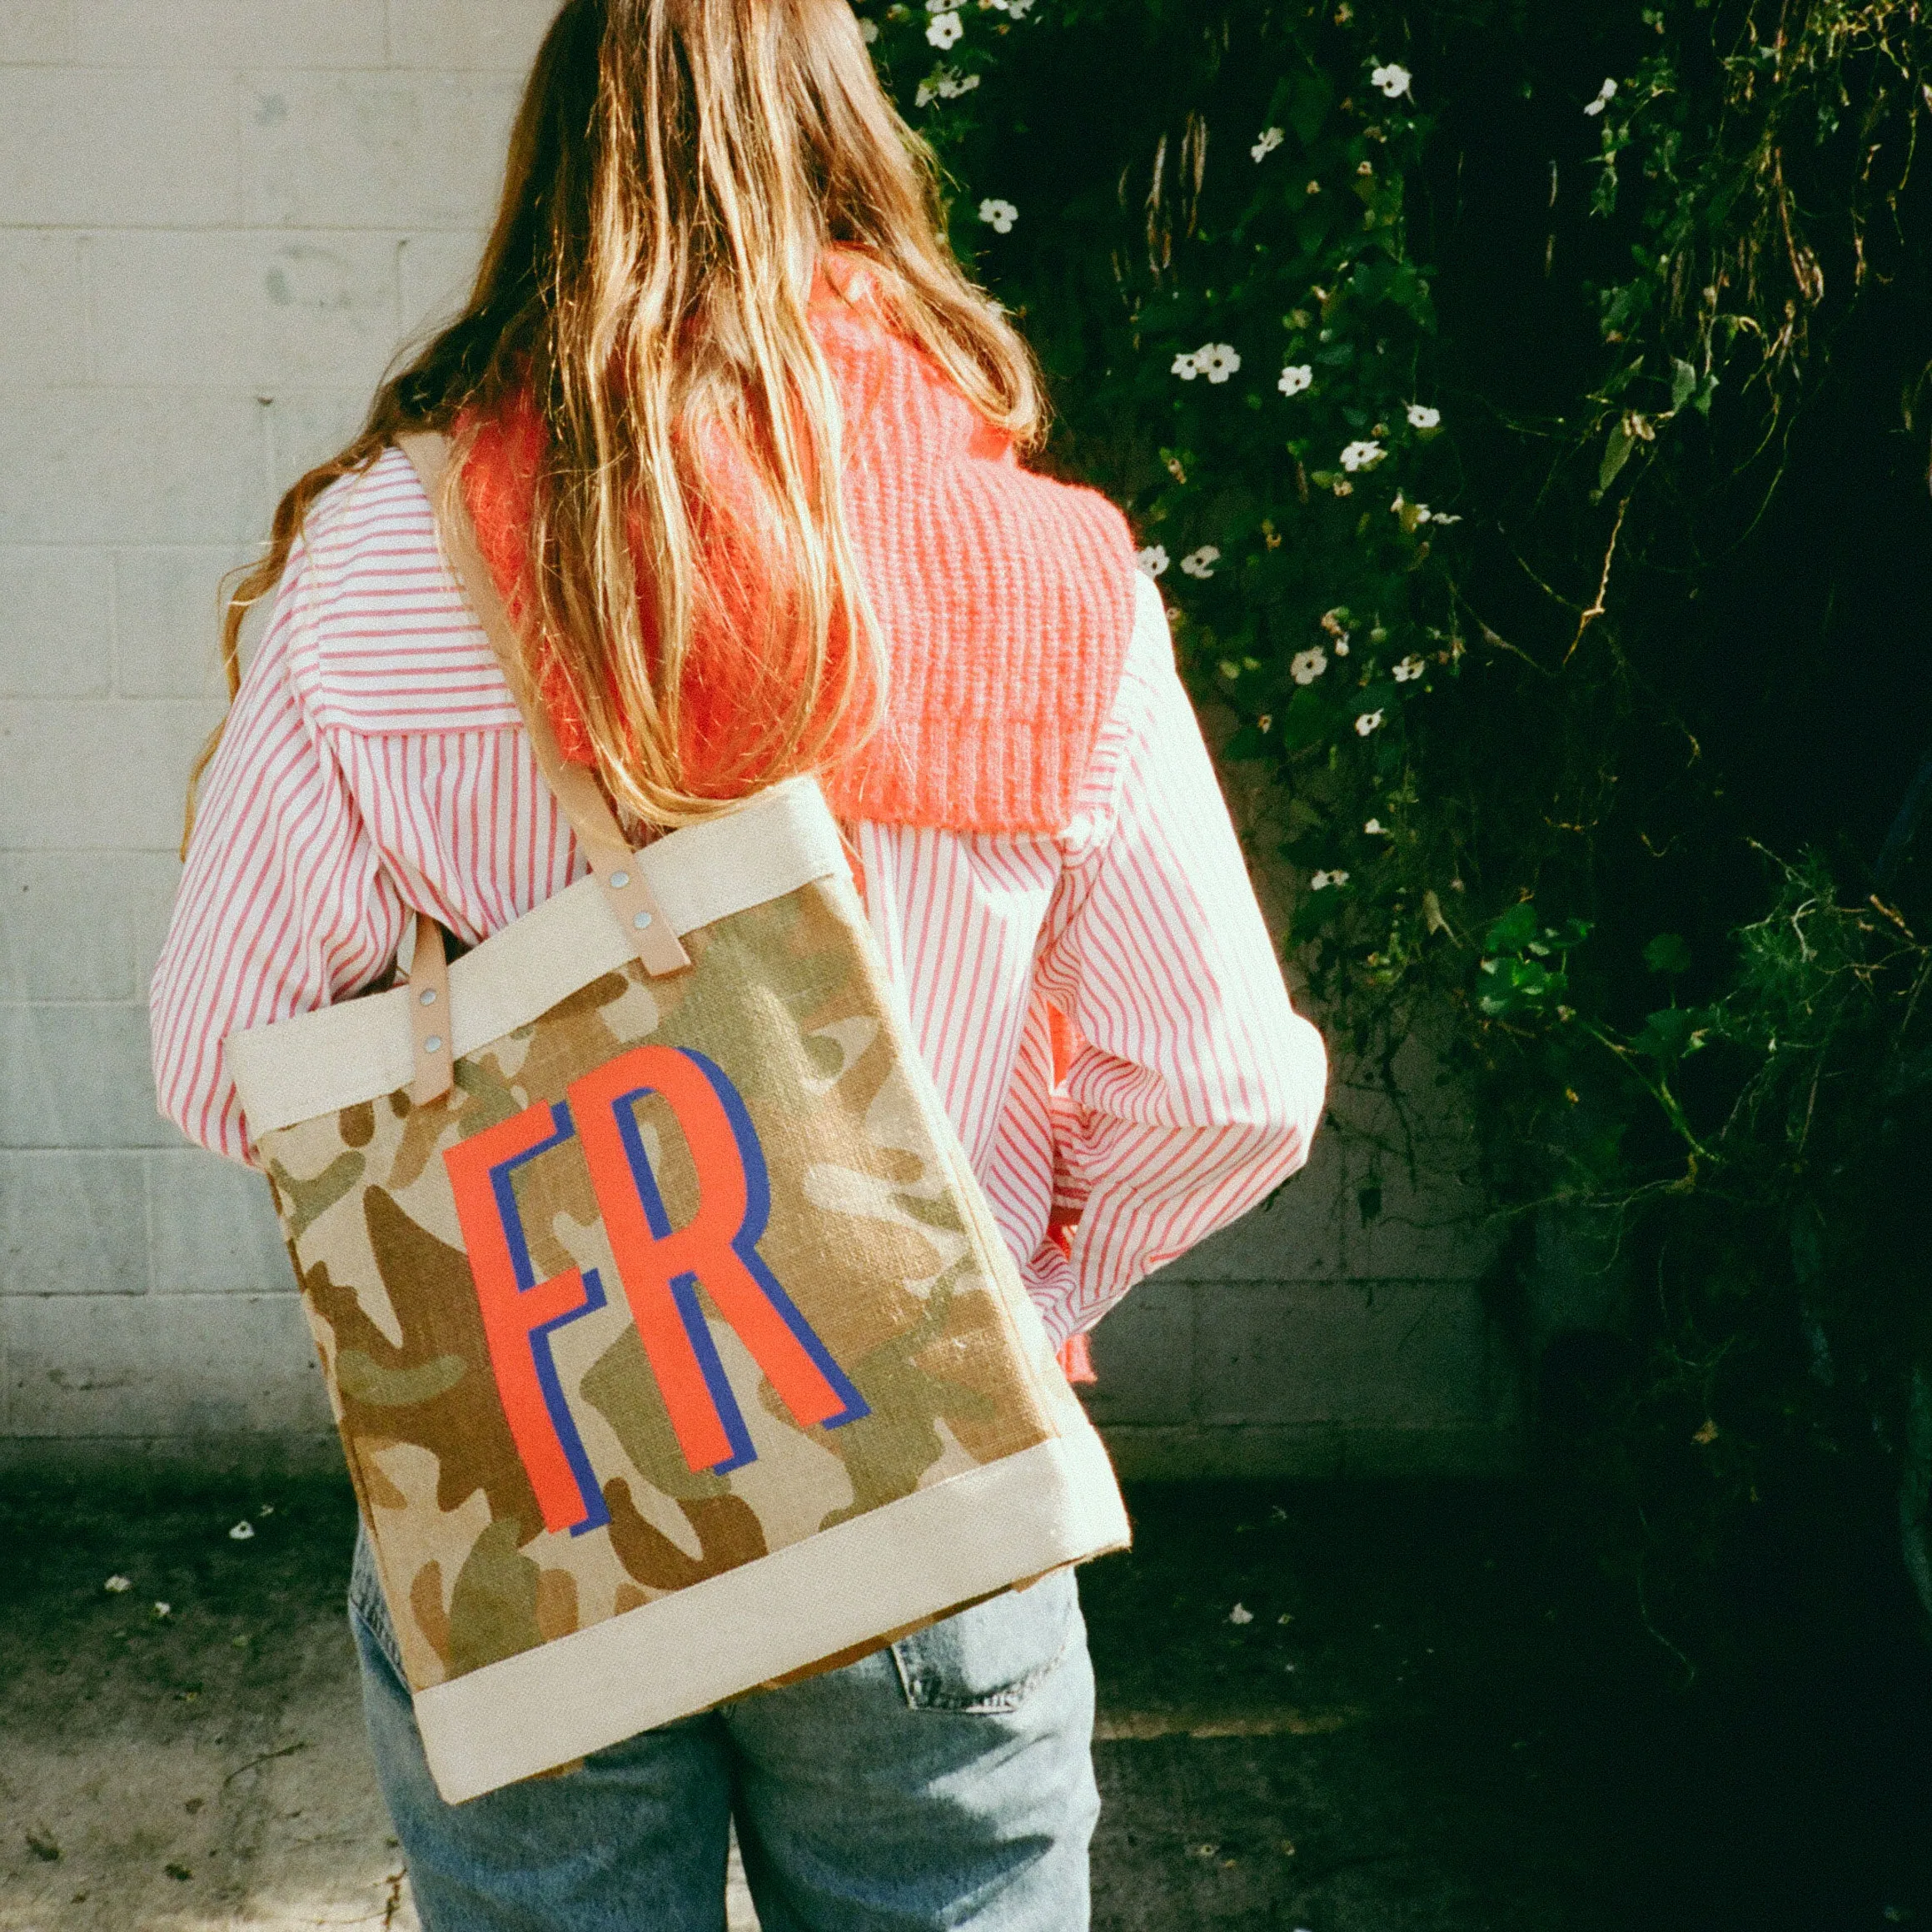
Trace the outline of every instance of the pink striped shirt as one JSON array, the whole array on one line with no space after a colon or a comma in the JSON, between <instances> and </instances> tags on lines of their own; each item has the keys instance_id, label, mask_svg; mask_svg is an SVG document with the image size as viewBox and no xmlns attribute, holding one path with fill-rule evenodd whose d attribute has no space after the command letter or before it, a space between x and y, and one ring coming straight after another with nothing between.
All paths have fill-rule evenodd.
<instances>
[{"instance_id":1,"label":"pink striped shirt","mask_svg":"<svg viewBox=\"0 0 1932 1932\"><path fill-rule=\"evenodd\" d=\"M1056 1342L1087 1331L1134 1282L1250 1208L1302 1163L1323 1103L1327 1063L1319 1035L1292 1012L1194 715L1178 681L1158 595L1145 583L1121 690L1070 824L1056 837L976 836L861 821L850 829L863 865L869 917L928 1063L1013 1253ZM406 458L391 451L369 471L333 485L312 510L212 767L151 1001L160 1108L194 1140L236 1160L249 1158L248 1133L221 1053L225 1037L351 997L386 972L413 911L426 911L471 944L529 912L586 870L537 766L512 700L440 550L430 507ZM1064 1078L1054 1078L1048 1008L1070 1019L1081 1038ZM1078 1212L1070 1254L1049 1234L1049 1221Z\"/></svg>"}]
</instances>

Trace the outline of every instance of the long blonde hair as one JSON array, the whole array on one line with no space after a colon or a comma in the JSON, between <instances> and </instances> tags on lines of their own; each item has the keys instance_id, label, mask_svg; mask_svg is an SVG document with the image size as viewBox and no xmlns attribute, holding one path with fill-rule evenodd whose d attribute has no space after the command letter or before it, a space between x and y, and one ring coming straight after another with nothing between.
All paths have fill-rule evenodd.
<instances>
[{"instance_id":1,"label":"long blonde hair","mask_svg":"<svg viewBox=\"0 0 1932 1932\"><path fill-rule=\"evenodd\" d=\"M885 667L840 506L840 403L806 312L822 257L839 246L863 254L887 322L929 354L986 419L1028 450L1043 426L1039 389L1028 352L994 305L968 281L944 240L938 176L930 152L895 112L879 86L848 0L568 0L543 42L515 125L500 207L466 308L378 391L362 433L340 455L306 474L280 501L266 555L239 580L227 606L222 650L232 698L238 688L243 620L279 584L309 508L331 482L370 466L401 432L489 423L533 404L547 432L529 521L525 620L526 689L546 670L567 680L611 797L639 821L668 826L704 817L742 784L814 768L863 736L881 704ZM686 758L694 642L708 615L751 607L764 630L748 655L773 670L747 697L754 727L724 783L695 791ZM731 554L758 560L758 590L713 580ZM700 540L721 514L739 529L735 546ZM723 461L739 483L729 505L706 483Z\"/></svg>"}]
</instances>

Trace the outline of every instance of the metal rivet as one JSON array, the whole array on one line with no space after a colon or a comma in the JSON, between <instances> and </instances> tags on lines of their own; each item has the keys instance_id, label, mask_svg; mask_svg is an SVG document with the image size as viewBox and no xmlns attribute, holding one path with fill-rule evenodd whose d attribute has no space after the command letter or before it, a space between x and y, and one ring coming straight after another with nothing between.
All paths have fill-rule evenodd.
<instances>
[{"instance_id":1,"label":"metal rivet","mask_svg":"<svg viewBox=\"0 0 1932 1932\"><path fill-rule=\"evenodd\" d=\"M635 914L633 923L635 929L640 931L645 929L652 924L653 915L650 911L641 911Z\"/></svg>"},{"instance_id":2,"label":"metal rivet","mask_svg":"<svg viewBox=\"0 0 1932 1932\"><path fill-rule=\"evenodd\" d=\"M444 1043L441 1036L431 1035L423 1043L424 1049L426 1053L433 1054L441 1052Z\"/></svg>"},{"instance_id":3,"label":"metal rivet","mask_svg":"<svg viewBox=\"0 0 1932 1932\"><path fill-rule=\"evenodd\" d=\"M630 883L629 873L621 869L610 874L609 884L610 889L616 891L621 891L626 889Z\"/></svg>"},{"instance_id":4,"label":"metal rivet","mask_svg":"<svg viewBox=\"0 0 1932 1932\"><path fill-rule=\"evenodd\" d=\"M419 996L419 1003L425 1007L433 1005L436 1002L437 996L436 989L432 988L423 988Z\"/></svg>"}]
</instances>

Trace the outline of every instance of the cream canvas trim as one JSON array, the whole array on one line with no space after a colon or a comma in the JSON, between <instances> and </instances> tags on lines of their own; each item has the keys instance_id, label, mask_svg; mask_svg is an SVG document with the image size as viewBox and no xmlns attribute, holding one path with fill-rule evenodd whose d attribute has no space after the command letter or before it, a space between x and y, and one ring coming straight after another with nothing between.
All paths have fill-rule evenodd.
<instances>
[{"instance_id":1,"label":"cream canvas trim","mask_svg":"<svg viewBox=\"0 0 1932 1932\"><path fill-rule=\"evenodd\" d=\"M660 906L680 935L847 870L839 830L814 780L800 778L772 788L729 816L676 831L642 850L637 859ZM223 1049L253 1138L385 1094L411 1083L415 1063L409 995L400 988L230 1037ZM604 887L587 877L477 946L450 968L448 1016L455 1057L469 1054L529 1023L591 981L635 958L634 947L611 912Z\"/></svg>"},{"instance_id":2,"label":"cream canvas trim","mask_svg":"<svg viewBox=\"0 0 1932 1932\"><path fill-rule=\"evenodd\" d=\"M1085 1418L1066 1435L884 1506L748 1564L416 1695L414 1709L431 1771L444 1800L457 1804L743 1694L749 1689L1039 1573L1128 1546L1130 1529L1103 1445Z\"/></svg>"}]
</instances>

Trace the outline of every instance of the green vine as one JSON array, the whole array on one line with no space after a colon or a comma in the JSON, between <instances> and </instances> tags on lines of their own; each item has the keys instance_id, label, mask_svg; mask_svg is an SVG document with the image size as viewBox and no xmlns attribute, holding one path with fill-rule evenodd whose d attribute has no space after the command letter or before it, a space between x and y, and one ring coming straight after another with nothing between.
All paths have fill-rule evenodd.
<instances>
[{"instance_id":1,"label":"green vine","mask_svg":"<svg viewBox=\"0 0 1932 1932\"><path fill-rule=\"evenodd\" d=\"M1810 1456L1907 1456L1909 1390L1930 1356L1910 1271L1881 1245L1900 1225L1861 1173L1903 1180L1931 1077L1917 917L1815 855L1751 874L1725 790L1676 692L1671 616L1755 536L1785 476L1793 437L1863 303L1926 261L1929 235L1914 201L1917 143L1932 100L1932 32L1920 0L1676 0L1571 11L1511 1L995 0L924 9L858 0L884 72L949 171L954 242L1034 341L1059 410L1053 460L1125 502L1172 610L1183 665L1229 766L1262 780L1255 857L1290 879L1287 944L1346 1057L1386 1088L1400 1043L1420 1029L1469 1079L1516 1267L1552 1216L1591 1219L1627 1293L1624 1368L1592 1397L1598 1546L1680 1649L1726 1536ZM1519 110L1549 144L1547 205L1506 215L1561 296L1538 367L1497 372L1481 360L1482 303L1466 264L1450 276L1467 152L1489 119ZM1905 383L1901 422L1918 420L1918 378Z\"/></svg>"}]
</instances>

